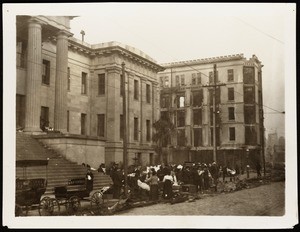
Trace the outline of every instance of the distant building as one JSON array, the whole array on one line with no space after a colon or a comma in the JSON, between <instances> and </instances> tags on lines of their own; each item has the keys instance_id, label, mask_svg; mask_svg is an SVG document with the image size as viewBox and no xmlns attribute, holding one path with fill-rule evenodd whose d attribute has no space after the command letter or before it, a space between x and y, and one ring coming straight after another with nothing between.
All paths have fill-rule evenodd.
<instances>
[{"instance_id":1,"label":"distant building","mask_svg":"<svg viewBox=\"0 0 300 232\"><path fill-rule=\"evenodd\" d=\"M152 145L152 125L159 117L157 72L164 69L151 58L141 51L132 47L116 42L103 43L92 45L74 38L70 32L70 20L74 17L34 16L17 16L16 22L17 28L17 85L16 108L16 127L23 129L25 133L35 134L36 138L61 152L65 157L76 162L89 164L95 168L102 163L106 163L123 161L122 134L123 127L122 118L122 94L120 88L122 62L125 62L125 75L127 99L128 133L128 163L132 164L136 159L143 164L150 164L155 162L155 155ZM57 133L41 133L47 127L52 127Z\"/></svg>"},{"instance_id":2,"label":"distant building","mask_svg":"<svg viewBox=\"0 0 300 232\"><path fill-rule=\"evenodd\" d=\"M254 54L249 60L241 54L235 55L179 62L166 64L161 64L166 68L165 71L159 73L160 89L160 108L161 118L168 118L176 125L176 132L169 140L164 142L164 154L162 158L163 162L180 163L185 161L204 162L213 162L213 88L207 86L213 84L213 65L217 64L217 83L222 83L226 85L217 87L216 92L216 103L217 107L216 118L217 163L223 165L229 165L234 168L236 164L243 167L249 162L253 167L257 161L261 161L264 146L262 141L264 137L262 90L262 64Z\"/></svg>"}]
</instances>

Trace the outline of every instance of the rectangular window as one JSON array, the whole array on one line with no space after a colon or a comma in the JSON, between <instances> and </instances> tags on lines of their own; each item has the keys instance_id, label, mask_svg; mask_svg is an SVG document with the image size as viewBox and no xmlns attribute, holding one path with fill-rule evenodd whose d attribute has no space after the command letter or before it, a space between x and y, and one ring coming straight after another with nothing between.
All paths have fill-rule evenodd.
<instances>
[{"instance_id":1,"label":"rectangular window","mask_svg":"<svg viewBox=\"0 0 300 232\"><path fill-rule=\"evenodd\" d=\"M216 96L215 103L216 105L220 104L220 94L221 94L220 92L220 88L218 86L216 89ZM213 105L213 89L209 89L209 93L210 105Z\"/></svg>"},{"instance_id":2,"label":"rectangular window","mask_svg":"<svg viewBox=\"0 0 300 232\"><path fill-rule=\"evenodd\" d=\"M202 128L194 128L194 147L198 147L203 145L202 142Z\"/></svg>"},{"instance_id":3,"label":"rectangular window","mask_svg":"<svg viewBox=\"0 0 300 232\"><path fill-rule=\"evenodd\" d=\"M50 61L46 60L43 60L42 78L42 83L48 85L50 84Z\"/></svg>"},{"instance_id":4,"label":"rectangular window","mask_svg":"<svg viewBox=\"0 0 300 232\"><path fill-rule=\"evenodd\" d=\"M45 128L45 127L49 127L49 107L47 107L41 106L41 110L40 123L40 127L44 132Z\"/></svg>"},{"instance_id":5,"label":"rectangular window","mask_svg":"<svg viewBox=\"0 0 300 232\"><path fill-rule=\"evenodd\" d=\"M180 146L185 146L186 142L185 131L185 129L179 129L181 130L177 130L177 145Z\"/></svg>"},{"instance_id":6,"label":"rectangular window","mask_svg":"<svg viewBox=\"0 0 300 232\"><path fill-rule=\"evenodd\" d=\"M185 125L185 111L183 110L179 110L181 111L177 111L177 127L184 127Z\"/></svg>"},{"instance_id":7,"label":"rectangular window","mask_svg":"<svg viewBox=\"0 0 300 232\"><path fill-rule=\"evenodd\" d=\"M235 128L233 127L229 127L229 140L231 141L235 141Z\"/></svg>"},{"instance_id":8,"label":"rectangular window","mask_svg":"<svg viewBox=\"0 0 300 232\"><path fill-rule=\"evenodd\" d=\"M121 73L120 78L120 96L123 96L123 76Z\"/></svg>"},{"instance_id":9,"label":"rectangular window","mask_svg":"<svg viewBox=\"0 0 300 232\"><path fill-rule=\"evenodd\" d=\"M68 109L67 111L67 132L69 132L70 118L70 114Z\"/></svg>"},{"instance_id":10,"label":"rectangular window","mask_svg":"<svg viewBox=\"0 0 300 232\"><path fill-rule=\"evenodd\" d=\"M98 74L98 95L104 95L105 93L105 75L104 73L102 74Z\"/></svg>"},{"instance_id":11,"label":"rectangular window","mask_svg":"<svg viewBox=\"0 0 300 232\"><path fill-rule=\"evenodd\" d=\"M214 82L214 72L209 72L209 84L213 84ZM218 82L218 72L217 70L216 75L215 82Z\"/></svg>"},{"instance_id":12,"label":"rectangular window","mask_svg":"<svg viewBox=\"0 0 300 232\"><path fill-rule=\"evenodd\" d=\"M230 101L234 101L234 88L228 88L228 100Z\"/></svg>"},{"instance_id":13,"label":"rectangular window","mask_svg":"<svg viewBox=\"0 0 300 232\"><path fill-rule=\"evenodd\" d=\"M179 86L180 84L180 82L179 75L176 75L175 79L176 77L176 86Z\"/></svg>"},{"instance_id":14,"label":"rectangular window","mask_svg":"<svg viewBox=\"0 0 300 232\"><path fill-rule=\"evenodd\" d=\"M193 107L201 107L203 102L203 89L198 90L200 91L193 91L192 94L192 101Z\"/></svg>"},{"instance_id":15,"label":"rectangular window","mask_svg":"<svg viewBox=\"0 0 300 232\"><path fill-rule=\"evenodd\" d=\"M254 67L244 67L243 72L244 80L244 84L254 84L255 80Z\"/></svg>"},{"instance_id":16,"label":"rectangular window","mask_svg":"<svg viewBox=\"0 0 300 232\"><path fill-rule=\"evenodd\" d=\"M148 84L146 84L146 102L149 103L150 103L150 85Z\"/></svg>"},{"instance_id":17,"label":"rectangular window","mask_svg":"<svg viewBox=\"0 0 300 232\"><path fill-rule=\"evenodd\" d=\"M120 115L120 139L123 139L124 129L123 115Z\"/></svg>"},{"instance_id":18,"label":"rectangular window","mask_svg":"<svg viewBox=\"0 0 300 232\"><path fill-rule=\"evenodd\" d=\"M193 124L196 125L202 125L202 109L194 109L193 112Z\"/></svg>"},{"instance_id":19,"label":"rectangular window","mask_svg":"<svg viewBox=\"0 0 300 232\"><path fill-rule=\"evenodd\" d=\"M196 85L196 74L194 72L192 75L192 85Z\"/></svg>"},{"instance_id":20,"label":"rectangular window","mask_svg":"<svg viewBox=\"0 0 300 232\"><path fill-rule=\"evenodd\" d=\"M87 94L87 73L83 72L82 73L81 78L82 76L81 80L82 78L81 89L81 93L83 94Z\"/></svg>"},{"instance_id":21,"label":"rectangular window","mask_svg":"<svg viewBox=\"0 0 300 232\"><path fill-rule=\"evenodd\" d=\"M184 86L185 84L185 76L183 75L179 76L181 77L181 86Z\"/></svg>"},{"instance_id":22,"label":"rectangular window","mask_svg":"<svg viewBox=\"0 0 300 232\"><path fill-rule=\"evenodd\" d=\"M97 117L98 122L97 125L97 136L104 137L105 135L104 136L105 130L105 114L98 114Z\"/></svg>"},{"instance_id":23,"label":"rectangular window","mask_svg":"<svg viewBox=\"0 0 300 232\"><path fill-rule=\"evenodd\" d=\"M86 114L81 114L81 135L86 135Z\"/></svg>"},{"instance_id":24,"label":"rectangular window","mask_svg":"<svg viewBox=\"0 0 300 232\"><path fill-rule=\"evenodd\" d=\"M134 99L137 100L138 100L139 90L138 81L136 80L134 80Z\"/></svg>"},{"instance_id":25,"label":"rectangular window","mask_svg":"<svg viewBox=\"0 0 300 232\"><path fill-rule=\"evenodd\" d=\"M168 95L162 95L161 98L161 107L164 108L169 108L170 104L170 96Z\"/></svg>"},{"instance_id":26,"label":"rectangular window","mask_svg":"<svg viewBox=\"0 0 300 232\"><path fill-rule=\"evenodd\" d=\"M177 100L177 108L180 108L185 106L185 96L181 94L182 95L178 95L176 96Z\"/></svg>"},{"instance_id":27,"label":"rectangular window","mask_svg":"<svg viewBox=\"0 0 300 232\"><path fill-rule=\"evenodd\" d=\"M200 85L201 83L201 73L197 73L197 85Z\"/></svg>"},{"instance_id":28,"label":"rectangular window","mask_svg":"<svg viewBox=\"0 0 300 232\"><path fill-rule=\"evenodd\" d=\"M67 84L67 90L70 91L71 78L70 71L70 67L68 67L67 70L67 81L68 79Z\"/></svg>"},{"instance_id":29,"label":"rectangular window","mask_svg":"<svg viewBox=\"0 0 300 232\"><path fill-rule=\"evenodd\" d=\"M134 120L134 140L138 140L138 118L135 117Z\"/></svg>"},{"instance_id":30,"label":"rectangular window","mask_svg":"<svg viewBox=\"0 0 300 232\"><path fill-rule=\"evenodd\" d=\"M254 124L256 121L256 114L255 105L251 106L244 106L244 116L245 124Z\"/></svg>"},{"instance_id":31,"label":"rectangular window","mask_svg":"<svg viewBox=\"0 0 300 232\"><path fill-rule=\"evenodd\" d=\"M234 74L233 69L229 69L227 70L228 78L228 82L230 82L234 81Z\"/></svg>"},{"instance_id":32,"label":"rectangular window","mask_svg":"<svg viewBox=\"0 0 300 232\"><path fill-rule=\"evenodd\" d=\"M146 120L146 141L150 141L150 120Z\"/></svg>"},{"instance_id":33,"label":"rectangular window","mask_svg":"<svg viewBox=\"0 0 300 232\"><path fill-rule=\"evenodd\" d=\"M255 96L254 87L244 87L244 103L249 104L251 104L255 103Z\"/></svg>"},{"instance_id":34,"label":"rectangular window","mask_svg":"<svg viewBox=\"0 0 300 232\"><path fill-rule=\"evenodd\" d=\"M235 120L235 108L233 107L228 107L228 116L229 120Z\"/></svg>"},{"instance_id":35,"label":"rectangular window","mask_svg":"<svg viewBox=\"0 0 300 232\"><path fill-rule=\"evenodd\" d=\"M245 126L245 141L246 145L256 145L257 143L257 134L255 126Z\"/></svg>"}]
</instances>

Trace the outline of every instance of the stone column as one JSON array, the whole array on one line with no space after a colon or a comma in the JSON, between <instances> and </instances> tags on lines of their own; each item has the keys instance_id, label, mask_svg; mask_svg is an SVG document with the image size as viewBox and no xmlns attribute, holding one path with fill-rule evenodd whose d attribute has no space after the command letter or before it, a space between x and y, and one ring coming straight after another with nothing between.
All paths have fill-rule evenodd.
<instances>
[{"instance_id":1,"label":"stone column","mask_svg":"<svg viewBox=\"0 0 300 232\"><path fill-rule=\"evenodd\" d=\"M27 57L27 67L26 90L26 106L25 125L24 132L35 133L41 133L40 124L40 113L41 109L40 100L40 90L42 74L42 36L41 32L42 30L41 23L37 19L31 18L28 23L28 43L27 50L28 48Z\"/></svg>"},{"instance_id":2,"label":"stone column","mask_svg":"<svg viewBox=\"0 0 300 232\"><path fill-rule=\"evenodd\" d=\"M54 129L63 133L67 133L67 79L68 57L68 36L72 35L69 31L60 30L57 35L56 56L56 68L55 91L55 98L54 121Z\"/></svg>"}]
</instances>

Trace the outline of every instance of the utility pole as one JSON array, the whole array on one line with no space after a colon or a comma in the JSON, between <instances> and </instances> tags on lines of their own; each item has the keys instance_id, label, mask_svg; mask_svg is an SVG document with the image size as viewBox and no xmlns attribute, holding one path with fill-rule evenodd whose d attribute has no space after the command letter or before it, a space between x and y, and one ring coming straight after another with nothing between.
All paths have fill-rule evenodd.
<instances>
[{"instance_id":1,"label":"utility pole","mask_svg":"<svg viewBox=\"0 0 300 232\"><path fill-rule=\"evenodd\" d=\"M124 187L125 197L127 197L128 193L128 189L127 172L127 132L127 124L126 103L126 99L125 76L125 64L126 63L122 62L122 85L123 103L123 157L124 175Z\"/></svg>"},{"instance_id":2,"label":"utility pole","mask_svg":"<svg viewBox=\"0 0 300 232\"><path fill-rule=\"evenodd\" d=\"M205 85L202 87L213 87L213 159L216 163L217 161L217 149L216 132L216 113L217 115L216 108L216 87L221 86L226 86L224 85L226 84L222 83L217 84L217 66L218 65L214 64L213 75L213 84Z\"/></svg>"}]
</instances>

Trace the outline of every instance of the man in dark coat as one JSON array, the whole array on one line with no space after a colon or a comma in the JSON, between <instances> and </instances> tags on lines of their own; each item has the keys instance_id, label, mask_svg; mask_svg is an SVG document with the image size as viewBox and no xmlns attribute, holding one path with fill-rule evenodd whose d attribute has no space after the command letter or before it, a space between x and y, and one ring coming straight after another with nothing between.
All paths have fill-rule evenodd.
<instances>
[{"instance_id":1,"label":"man in dark coat","mask_svg":"<svg viewBox=\"0 0 300 232\"><path fill-rule=\"evenodd\" d=\"M113 172L112 177L113 183L113 187L114 193L113 191L113 196L115 199L119 199L121 191L121 190L123 183L123 175L122 170L118 167L117 166L117 170Z\"/></svg>"},{"instance_id":2,"label":"man in dark coat","mask_svg":"<svg viewBox=\"0 0 300 232\"><path fill-rule=\"evenodd\" d=\"M86 179L86 188L90 193L93 189L93 181L94 177L93 174L90 169L87 170Z\"/></svg>"}]
</instances>

